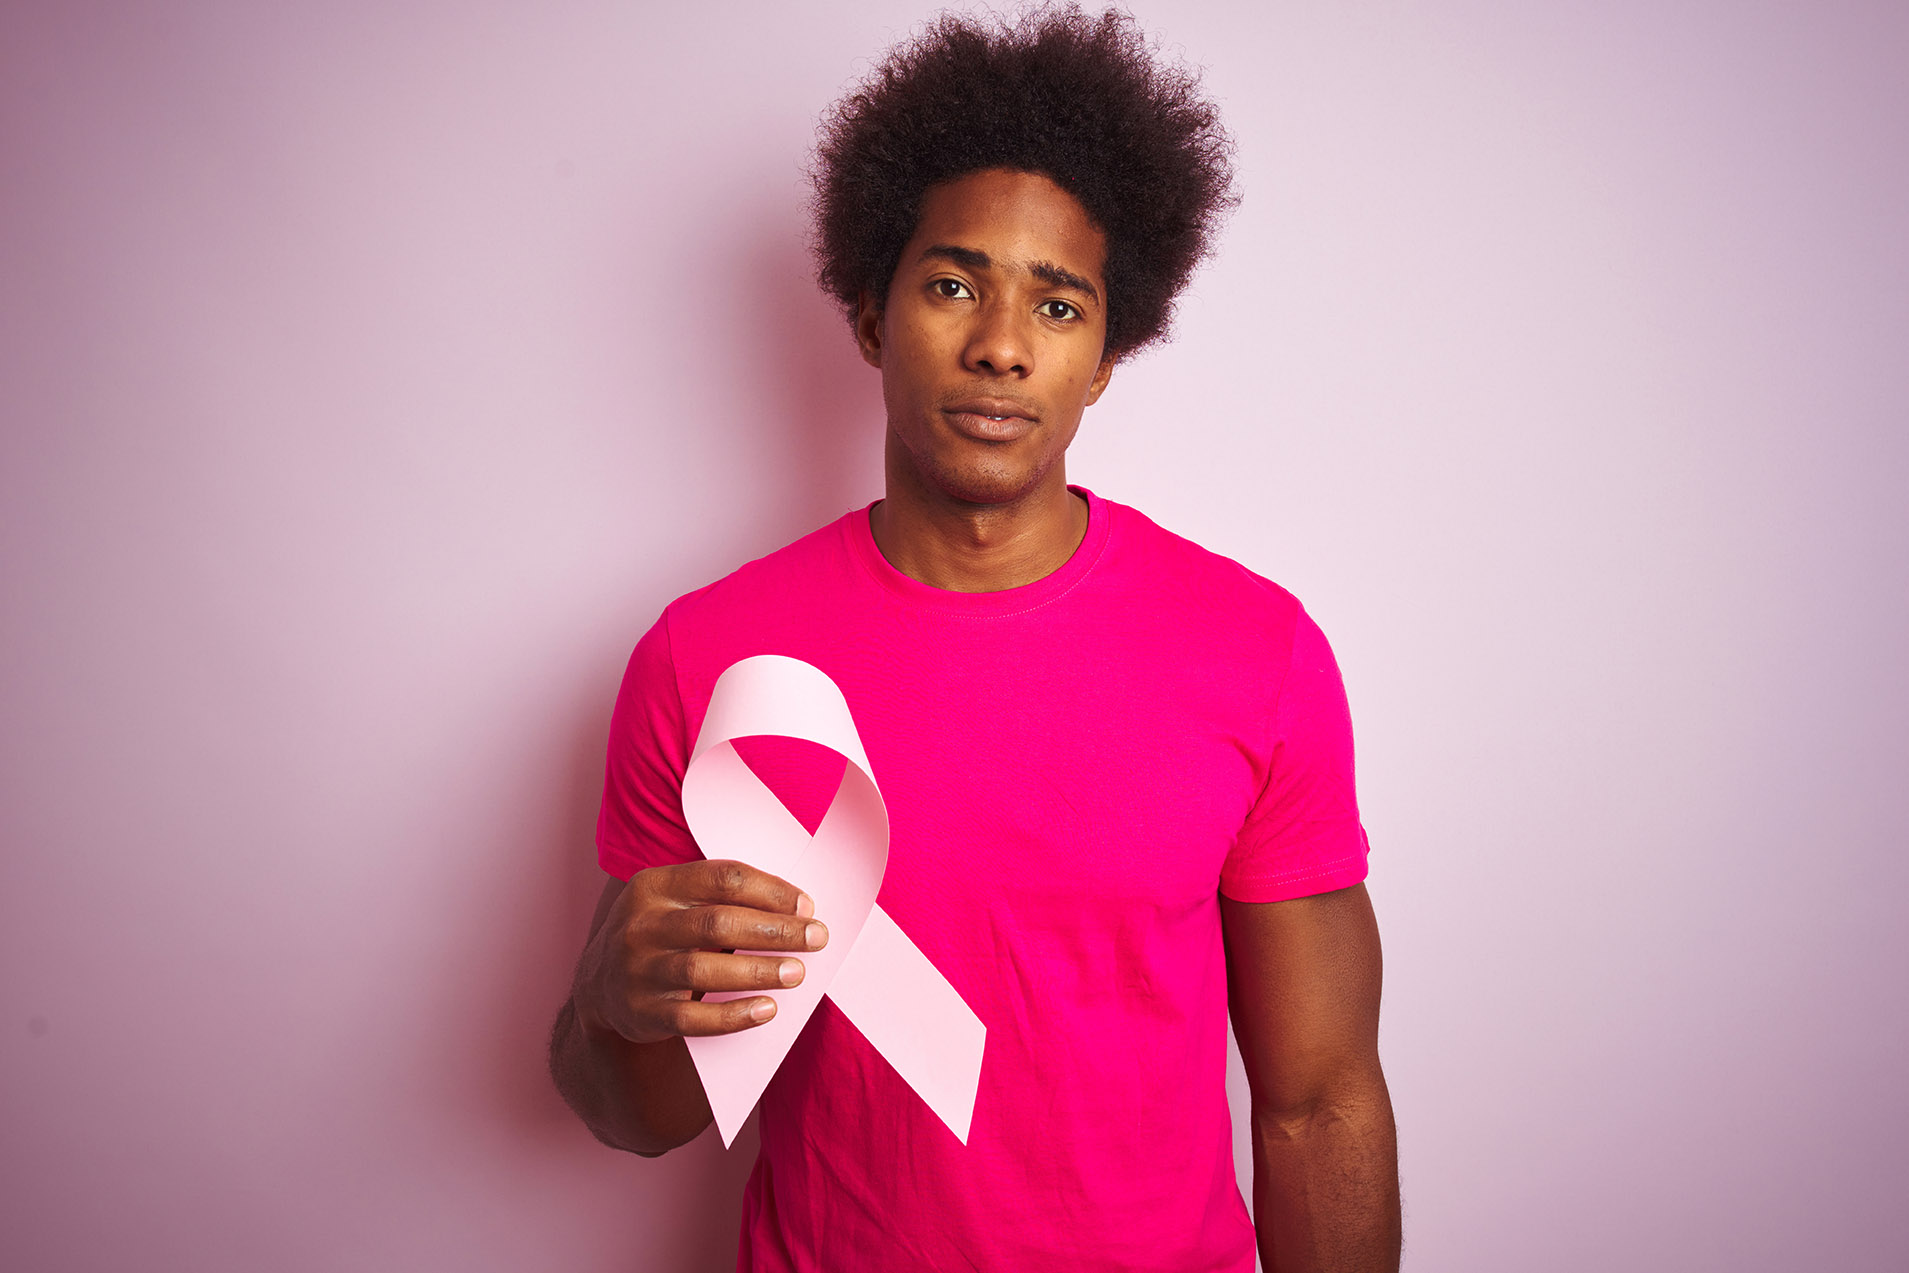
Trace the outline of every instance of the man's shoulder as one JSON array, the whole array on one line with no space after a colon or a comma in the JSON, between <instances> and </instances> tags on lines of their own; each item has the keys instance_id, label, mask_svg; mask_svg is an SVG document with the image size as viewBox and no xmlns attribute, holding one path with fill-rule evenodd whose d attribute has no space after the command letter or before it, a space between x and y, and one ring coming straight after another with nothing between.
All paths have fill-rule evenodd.
<instances>
[{"instance_id":1,"label":"man's shoulder","mask_svg":"<svg viewBox=\"0 0 1909 1273\"><path fill-rule=\"evenodd\" d=\"M1288 627L1300 611L1300 602L1287 589L1236 560L1166 528L1134 507L1105 500L1116 531L1114 538L1120 554L1117 567L1152 586L1166 589L1195 607L1230 622L1258 620Z\"/></svg>"},{"instance_id":2,"label":"man's shoulder","mask_svg":"<svg viewBox=\"0 0 1909 1273\"><path fill-rule=\"evenodd\" d=\"M775 550L741 564L732 571L675 599L665 609L671 616L691 614L740 602L756 606L774 600L778 595L794 591L804 592L838 582L846 567L855 565L847 531L850 518L866 515L864 511L851 512Z\"/></svg>"}]
</instances>

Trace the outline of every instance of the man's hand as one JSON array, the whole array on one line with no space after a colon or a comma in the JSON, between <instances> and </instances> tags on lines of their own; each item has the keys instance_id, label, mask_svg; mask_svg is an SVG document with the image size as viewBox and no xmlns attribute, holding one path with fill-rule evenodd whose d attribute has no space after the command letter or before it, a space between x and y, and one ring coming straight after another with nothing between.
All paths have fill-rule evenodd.
<instances>
[{"instance_id":1,"label":"man's hand","mask_svg":"<svg viewBox=\"0 0 1909 1273\"><path fill-rule=\"evenodd\" d=\"M811 952L827 943L826 926L813 919L813 901L786 881L736 861L700 861L639 871L619 891L592 931L573 982L573 1001L585 1030L608 1030L635 1044L656 1043L673 1037L730 1034L768 1021L776 1011L775 1000L766 996L702 1003L707 992L785 989L800 984L805 972L802 960L787 955L733 952Z\"/></svg>"},{"instance_id":2,"label":"man's hand","mask_svg":"<svg viewBox=\"0 0 1909 1273\"><path fill-rule=\"evenodd\" d=\"M709 1004L702 999L707 992L773 990L800 984L805 970L795 954L823 948L827 929L813 918L813 902L788 882L736 861L703 861L640 870L627 882L607 880L567 1000L553 1028L549 1063L559 1092L603 1144L653 1156L695 1138L712 1120L707 1100L683 1040L684 1036L734 1033L773 1018L776 1002L766 994Z\"/></svg>"}]
</instances>

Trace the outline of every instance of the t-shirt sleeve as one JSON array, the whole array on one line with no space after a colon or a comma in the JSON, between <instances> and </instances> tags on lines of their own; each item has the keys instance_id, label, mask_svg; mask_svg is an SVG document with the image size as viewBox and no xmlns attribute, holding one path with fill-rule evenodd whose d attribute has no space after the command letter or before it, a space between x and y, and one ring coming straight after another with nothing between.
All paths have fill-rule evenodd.
<instances>
[{"instance_id":1,"label":"t-shirt sleeve","mask_svg":"<svg viewBox=\"0 0 1909 1273\"><path fill-rule=\"evenodd\" d=\"M629 661L611 720L603 795L597 827L598 860L606 872L623 879L646 867L697 860L701 856L683 818L680 791L689 751L686 725L671 652L667 611L638 643Z\"/></svg>"},{"instance_id":2,"label":"t-shirt sleeve","mask_svg":"<svg viewBox=\"0 0 1909 1273\"><path fill-rule=\"evenodd\" d=\"M1290 662L1274 712L1269 776L1221 870L1220 891L1238 902L1271 902L1312 895L1350 886L1366 878L1368 842L1358 816L1349 711L1340 672L1323 633L1302 608L1297 615Z\"/></svg>"}]
</instances>

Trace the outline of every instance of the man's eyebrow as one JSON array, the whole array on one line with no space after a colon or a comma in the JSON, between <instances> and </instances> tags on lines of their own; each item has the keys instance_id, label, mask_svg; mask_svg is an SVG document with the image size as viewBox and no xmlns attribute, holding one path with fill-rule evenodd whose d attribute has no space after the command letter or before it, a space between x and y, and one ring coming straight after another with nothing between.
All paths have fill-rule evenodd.
<instances>
[{"instance_id":1,"label":"man's eyebrow","mask_svg":"<svg viewBox=\"0 0 1909 1273\"><path fill-rule=\"evenodd\" d=\"M1095 286L1087 279L1052 262L1036 261L1027 266L1028 272L1039 280L1052 286L1064 287L1079 291L1098 304L1101 298ZM994 263L987 253L971 248L945 244L933 244L922 251L919 260L943 259L968 269L985 270L993 268Z\"/></svg>"},{"instance_id":2,"label":"man's eyebrow","mask_svg":"<svg viewBox=\"0 0 1909 1273\"><path fill-rule=\"evenodd\" d=\"M921 254L919 260L944 259L968 269L983 270L992 268L992 259L984 252L969 248L943 244L928 246Z\"/></svg>"},{"instance_id":3,"label":"man's eyebrow","mask_svg":"<svg viewBox=\"0 0 1909 1273\"><path fill-rule=\"evenodd\" d=\"M1081 292L1098 304L1100 300L1098 292L1090 281L1062 267L1050 262L1038 261L1029 264L1029 270L1036 278L1053 286L1070 288Z\"/></svg>"}]
</instances>

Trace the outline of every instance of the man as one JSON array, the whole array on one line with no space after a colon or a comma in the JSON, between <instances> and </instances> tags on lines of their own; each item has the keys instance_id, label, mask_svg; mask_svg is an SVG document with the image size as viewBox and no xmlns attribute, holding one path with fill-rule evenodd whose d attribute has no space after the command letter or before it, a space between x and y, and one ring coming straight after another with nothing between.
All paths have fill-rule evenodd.
<instances>
[{"instance_id":1,"label":"man","mask_svg":"<svg viewBox=\"0 0 1909 1273\"><path fill-rule=\"evenodd\" d=\"M1289 593L1064 480L1064 451L1121 359L1156 339L1229 198L1228 142L1192 77L1155 64L1130 20L1063 9L997 28L947 17L898 51L823 126L816 207L821 279L847 309L863 357L880 371L887 414L885 498L673 604L637 646L617 704L598 842L608 880L551 1047L558 1088L604 1144L654 1156L699 1135L712 1116L682 1038L747 1030L775 1014L774 990L798 983L830 919L782 879L701 856L683 822L679 784L716 675L740 657L777 652L815 663L844 689L891 814L891 853L880 902L988 1027L971 1133L963 1146L827 1000L805 1028L761 1101L761 1154L746 1197L741 1269L1252 1269L1255 1245L1269 1271L1396 1269L1399 1227L1392 1114L1376 1051L1380 961L1356 806L1344 694L1326 642ZM811 827L842 774L791 744L747 757ZM1253 1220L1234 1181L1224 1081L1228 1003L1252 1085ZM706 991L764 992L709 1004Z\"/></svg>"}]
</instances>

